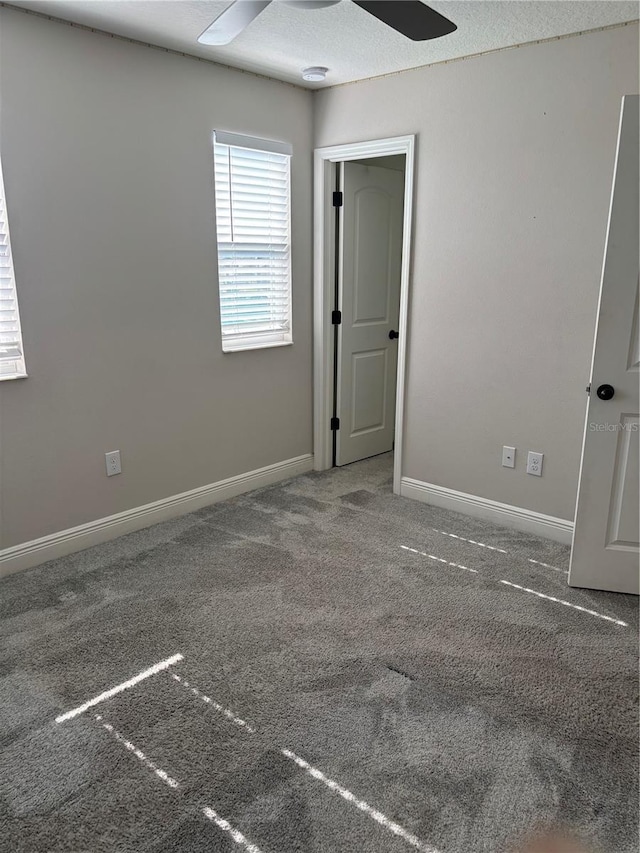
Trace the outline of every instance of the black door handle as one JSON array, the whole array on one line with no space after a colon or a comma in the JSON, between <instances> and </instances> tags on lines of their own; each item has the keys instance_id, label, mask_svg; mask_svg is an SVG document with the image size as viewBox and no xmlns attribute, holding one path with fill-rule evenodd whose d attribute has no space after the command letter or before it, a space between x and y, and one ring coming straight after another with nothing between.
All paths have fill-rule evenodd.
<instances>
[{"instance_id":1,"label":"black door handle","mask_svg":"<svg viewBox=\"0 0 640 853\"><path fill-rule=\"evenodd\" d=\"M613 398L615 393L615 390L613 386L609 384L601 384L597 389L596 393L599 399L607 401Z\"/></svg>"},{"instance_id":2,"label":"black door handle","mask_svg":"<svg viewBox=\"0 0 640 853\"><path fill-rule=\"evenodd\" d=\"M391 340L399 338L399 333L398 331L390 330L388 336Z\"/></svg>"}]
</instances>

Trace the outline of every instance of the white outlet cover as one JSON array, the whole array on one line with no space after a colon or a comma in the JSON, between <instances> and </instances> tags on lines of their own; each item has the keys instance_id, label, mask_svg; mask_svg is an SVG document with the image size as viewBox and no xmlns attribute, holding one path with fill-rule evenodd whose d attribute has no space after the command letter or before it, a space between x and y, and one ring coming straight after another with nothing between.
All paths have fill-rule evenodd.
<instances>
[{"instance_id":1,"label":"white outlet cover","mask_svg":"<svg viewBox=\"0 0 640 853\"><path fill-rule=\"evenodd\" d=\"M529 450L527 460L527 473L536 476L542 476L543 460L544 455L545 454Z\"/></svg>"},{"instance_id":2,"label":"white outlet cover","mask_svg":"<svg viewBox=\"0 0 640 853\"><path fill-rule=\"evenodd\" d=\"M120 450L105 453L105 458L106 472L107 476L113 476L121 473L121 467Z\"/></svg>"},{"instance_id":3,"label":"white outlet cover","mask_svg":"<svg viewBox=\"0 0 640 853\"><path fill-rule=\"evenodd\" d=\"M514 468L515 464L516 448L509 446L503 446L502 451L502 467Z\"/></svg>"}]
</instances>

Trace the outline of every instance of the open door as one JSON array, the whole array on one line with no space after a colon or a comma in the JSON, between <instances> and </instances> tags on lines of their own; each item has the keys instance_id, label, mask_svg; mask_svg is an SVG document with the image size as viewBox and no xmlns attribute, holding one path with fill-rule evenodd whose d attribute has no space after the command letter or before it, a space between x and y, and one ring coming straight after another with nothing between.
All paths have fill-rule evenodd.
<instances>
[{"instance_id":1,"label":"open door","mask_svg":"<svg viewBox=\"0 0 640 853\"><path fill-rule=\"evenodd\" d=\"M335 464L339 466L392 450L394 442L398 328L399 318L403 228L404 172L345 161L342 165L342 207L340 213L339 246L338 305L341 315L337 338L336 387L336 411L339 421L336 437Z\"/></svg>"},{"instance_id":2,"label":"open door","mask_svg":"<svg viewBox=\"0 0 640 853\"><path fill-rule=\"evenodd\" d=\"M569 578L569 585L636 594L640 592L639 505L639 369L640 363L638 303L639 263L639 96L626 96L623 100L602 280L587 413Z\"/></svg>"}]
</instances>

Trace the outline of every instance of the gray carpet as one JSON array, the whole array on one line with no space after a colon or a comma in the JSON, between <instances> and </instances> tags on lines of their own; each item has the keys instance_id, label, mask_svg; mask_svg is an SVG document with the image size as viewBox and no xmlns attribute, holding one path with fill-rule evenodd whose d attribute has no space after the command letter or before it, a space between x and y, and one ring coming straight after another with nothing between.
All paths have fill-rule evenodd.
<instances>
[{"instance_id":1,"label":"gray carpet","mask_svg":"<svg viewBox=\"0 0 640 853\"><path fill-rule=\"evenodd\" d=\"M340 853L344 851L490 853L512 850L536 826L562 823L603 853L636 853L637 845L637 600L631 597L570 589L566 585L568 548L391 495L391 457L384 456L322 474L303 476L0 581L0 850L10 853L126 853L231 853ZM54 719L178 652L184 659L62 723ZM518 588L531 589L585 609L576 609Z\"/></svg>"}]
</instances>

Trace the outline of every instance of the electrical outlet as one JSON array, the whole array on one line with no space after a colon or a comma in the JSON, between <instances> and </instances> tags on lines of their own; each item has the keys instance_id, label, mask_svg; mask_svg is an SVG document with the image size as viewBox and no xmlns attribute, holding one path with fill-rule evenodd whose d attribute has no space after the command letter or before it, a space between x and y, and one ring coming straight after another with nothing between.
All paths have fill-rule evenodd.
<instances>
[{"instance_id":1,"label":"electrical outlet","mask_svg":"<svg viewBox=\"0 0 640 853\"><path fill-rule=\"evenodd\" d=\"M515 462L516 448L509 446L503 446L502 451L502 467L515 468Z\"/></svg>"},{"instance_id":2,"label":"electrical outlet","mask_svg":"<svg viewBox=\"0 0 640 853\"><path fill-rule=\"evenodd\" d=\"M120 450L105 453L106 471L107 476L113 476L121 473L121 467Z\"/></svg>"},{"instance_id":3,"label":"electrical outlet","mask_svg":"<svg viewBox=\"0 0 640 853\"><path fill-rule=\"evenodd\" d=\"M527 473L536 476L542 476L543 458L544 454L529 450L527 460L527 467L526 469Z\"/></svg>"}]
</instances>

